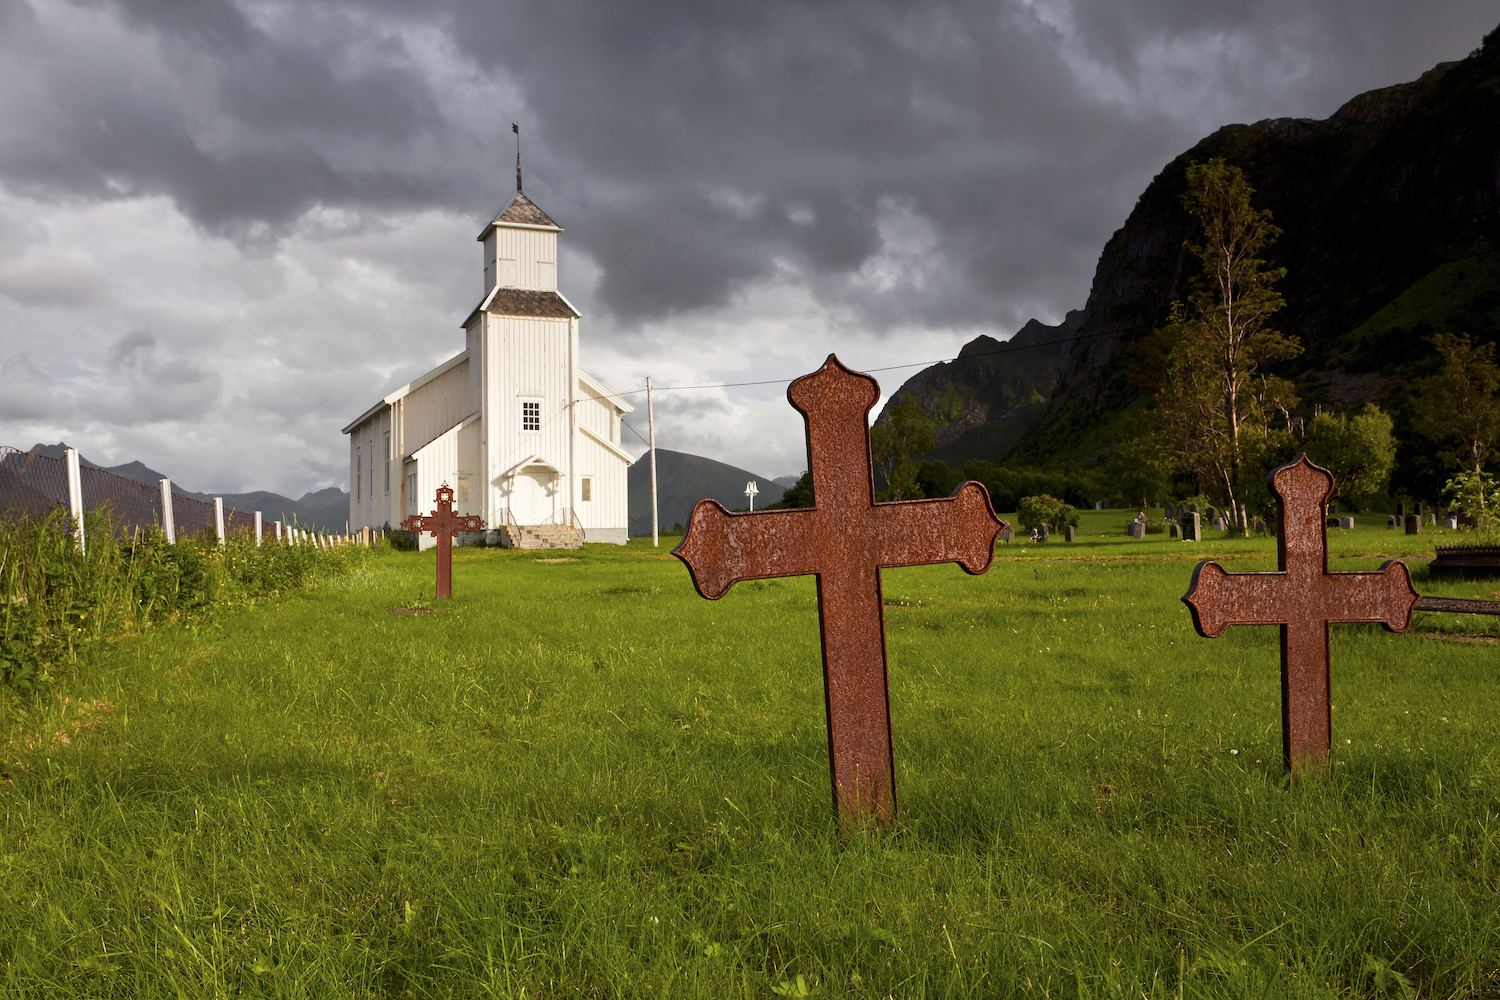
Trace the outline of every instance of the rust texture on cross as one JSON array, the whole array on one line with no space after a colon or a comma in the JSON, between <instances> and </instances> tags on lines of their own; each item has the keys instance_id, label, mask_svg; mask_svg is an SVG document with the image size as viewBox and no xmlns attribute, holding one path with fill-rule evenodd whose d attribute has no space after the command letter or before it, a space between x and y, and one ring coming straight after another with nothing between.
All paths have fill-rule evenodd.
<instances>
[{"instance_id":1,"label":"rust texture on cross","mask_svg":"<svg viewBox=\"0 0 1500 1000\"><path fill-rule=\"evenodd\" d=\"M436 491L436 509L429 515L410 515L402 521L402 529L409 531L430 533L436 537L437 550L436 565L436 598L451 598L451 551L453 538L461 531L483 531L483 521L478 515L459 515L453 510L454 490L444 482Z\"/></svg>"},{"instance_id":2,"label":"rust texture on cross","mask_svg":"<svg viewBox=\"0 0 1500 1000\"><path fill-rule=\"evenodd\" d=\"M1229 573L1216 563L1204 560L1195 568L1189 590L1184 598L1199 634L1216 639L1229 625L1280 625L1283 746L1285 765L1293 774L1327 763L1331 747L1330 672L1328 633L1329 623L1377 622L1394 632L1406 631L1417 597L1404 562L1389 560L1376 572L1328 572L1325 509L1333 489L1333 475L1301 456L1271 473L1270 486L1279 503L1278 572Z\"/></svg>"},{"instance_id":3,"label":"rust texture on cross","mask_svg":"<svg viewBox=\"0 0 1500 1000\"><path fill-rule=\"evenodd\" d=\"M894 814L895 796L880 577L880 568L958 562L969 574L981 574L990 566L994 540L1005 524L995 516L983 485L971 482L961 485L951 498L918 501L875 503L867 414L880 395L875 379L846 369L832 354L818 371L797 379L787 388L788 401L804 415L814 507L732 514L715 500L701 500L693 510L685 537L673 553L688 566L696 589L704 598L719 599L738 581L809 574L816 575L824 669L826 713L834 807L841 819L868 814L885 821Z\"/></svg>"}]
</instances>

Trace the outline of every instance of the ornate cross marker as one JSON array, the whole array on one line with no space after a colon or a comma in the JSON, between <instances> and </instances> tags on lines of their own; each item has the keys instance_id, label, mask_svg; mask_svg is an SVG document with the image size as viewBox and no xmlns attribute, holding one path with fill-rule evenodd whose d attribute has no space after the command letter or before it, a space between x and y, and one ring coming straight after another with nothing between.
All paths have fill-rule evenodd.
<instances>
[{"instance_id":1,"label":"ornate cross marker","mask_svg":"<svg viewBox=\"0 0 1500 1000\"><path fill-rule=\"evenodd\" d=\"M453 510L454 490L445 483L436 490L436 509L429 515L410 515L402 521L402 528L407 531L432 533L437 541L436 578L436 597L442 599L451 598L451 547L453 537L460 531L483 531L483 521L478 515L458 515Z\"/></svg>"},{"instance_id":2,"label":"ornate cross marker","mask_svg":"<svg viewBox=\"0 0 1500 1000\"><path fill-rule=\"evenodd\" d=\"M720 599L736 581L808 574L817 576L833 798L840 818L871 814L883 821L894 815L895 796L879 568L957 562L971 575L988 569L994 540L1004 525L994 514L984 487L966 482L949 499L874 503L867 415L879 396L875 379L846 369L832 354L818 371L795 380L787 389L788 400L804 415L815 504L812 508L732 514L714 500L699 501L691 516L687 533L673 553L688 566L697 591L707 599Z\"/></svg>"},{"instance_id":3,"label":"ornate cross marker","mask_svg":"<svg viewBox=\"0 0 1500 1000\"><path fill-rule=\"evenodd\" d=\"M1198 633L1215 639L1230 625L1280 624L1281 629L1283 749L1286 766L1293 774L1327 763L1331 745L1330 680L1328 625L1334 622L1380 622L1390 631L1405 632L1417 597L1404 562L1387 561L1378 572L1328 573L1325 510L1333 488L1333 475L1301 457L1271 472L1270 485L1279 505L1279 573L1228 573L1215 562L1203 561L1195 568L1189 591L1182 599L1189 607Z\"/></svg>"}]
</instances>

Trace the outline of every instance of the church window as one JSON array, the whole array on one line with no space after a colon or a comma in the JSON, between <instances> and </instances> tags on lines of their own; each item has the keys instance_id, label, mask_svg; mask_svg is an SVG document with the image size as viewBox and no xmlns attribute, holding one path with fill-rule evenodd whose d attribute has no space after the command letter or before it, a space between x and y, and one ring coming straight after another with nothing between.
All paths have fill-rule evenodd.
<instances>
[{"instance_id":1,"label":"church window","mask_svg":"<svg viewBox=\"0 0 1500 1000\"><path fill-rule=\"evenodd\" d=\"M580 498L582 502L590 502L592 498L592 477L582 477L580 487Z\"/></svg>"},{"instance_id":2,"label":"church window","mask_svg":"<svg viewBox=\"0 0 1500 1000\"><path fill-rule=\"evenodd\" d=\"M541 430L541 402L536 400L522 400L522 430L528 432L534 432Z\"/></svg>"}]
</instances>

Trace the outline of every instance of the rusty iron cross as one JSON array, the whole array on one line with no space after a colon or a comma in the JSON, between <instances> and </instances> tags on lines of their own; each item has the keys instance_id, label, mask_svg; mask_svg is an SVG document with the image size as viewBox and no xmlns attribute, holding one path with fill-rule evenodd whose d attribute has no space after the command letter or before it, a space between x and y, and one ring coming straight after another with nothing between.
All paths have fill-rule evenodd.
<instances>
[{"instance_id":1,"label":"rusty iron cross","mask_svg":"<svg viewBox=\"0 0 1500 1000\"><path fill-rule=\"evenodd\" d=\"M429 515L410 515L402 521L402 529L409 531L430 533L436 537L437 545L436 574L436 597L442 599L451 598L451 550L453 537L460 531L483 531L483 521L478 515L459 515L453 509L454 490L444 482L436 491L436 509Z\"/></svg>"},{"instance_id":2,"label":"rusty iron cross","mask_svg":"<svg viewBox=\"0 0 1500 1000\"><path fill-rule=\"evenodd\" d=\"M673 553L687 565L698 593L715 601L735 583L745 580L811 574L817 577L827 725L834 807L841 820L869 814L884 822L894 815L895 794L880 578L880 568L957 562L970 574L983 573L990 565L994 540L1005 524L995 516L983 485L965 482L949 499L875 503L867 414L880 395L875 379L847 369L831 354L819 370L796 380L787 388L788 401L804 415L814 504L811 508L732 514L715 500L701 500L693 510L685 537Z\"/></svg>"},{"instance_id":3,"label":"rusty iron cross","mask_svg":"<svg viewBox=\"0 0 1500 1000\"><path fill-rule=\"evenodd\" d=\"M1280 628L1284 766L1294 775L1327 763L1331 747L1330 672L1328 625L1337 622L1379 622L1392 632L1406 631L1417 597L1404 562L1389 560L1376 572L1328 572L1325 511L1334 486L1332 474L1300 455L1293 462L1275 469L1270 475L1270 488L1279 500L1278 572L1229 573L1216 563L1204 560L1195 568L1189 590L1182 600L1187 604L1199 635L1216 639L1231 625L1279 624Z\"/></svg>"}]
</instances>

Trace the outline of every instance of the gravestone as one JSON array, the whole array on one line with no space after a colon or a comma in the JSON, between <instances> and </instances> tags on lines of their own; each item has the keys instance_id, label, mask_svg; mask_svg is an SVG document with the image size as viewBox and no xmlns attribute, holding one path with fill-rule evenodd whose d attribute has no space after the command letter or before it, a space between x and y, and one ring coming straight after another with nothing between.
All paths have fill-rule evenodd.
<instances>
[{"instance_id":1,"label":"gravestone","mask_svg":"<svg viewBox=\"0 0 1500 1000\"><path fill-rule=\"evenodd\" d=\"M1126 529L1127 536L1134 539L1144 539L1146 531L1146 526L1143 521L1133 520L1127 524Z\"/></svg>"},{"instance_id":2,"label":"gravestone","mask_svg":"<svg viewBox=\"0 0 1500 1000\"><path fill-rule=\"evenodd\" d=\"M805 419L813 507L732 514L714 499L696 504L683 539L673 553L686 564L699 595L717 601L738 581L816 574L833 801L840 820L868 816L884 822L894 815L896 801L880 576L882 568L956 562L969 574L984 573L991 564L994 540L1006 523L995 516L984 486L968 481L945 499L880 503L874 502L868 416L879 397L878 383L869 376L848 370L831 354L820 369L789 384L787 398Z\"/></svg>"},{"instance_id":3,"label":"gravestone","mask_svg":"<svg viewBox=\"0 0 1500 1000\"><path fill-rule=\"evenodd\" d=\"M1014 540L1014 529L1007 523L1005 523L999 534L999 538L1006 544L1011 544Z\"/></svg>"},{"instance_id":4,"label":"gravestone","mask_svg":"<svg viewBox=\"0 0 1500 1000\"><path fill-rule=\"evenodd\" d=\"M1437 523L1437 516L1435 512L1429 512L1428 517L1428 524L1431 526L1436 527Z\"/></svg>"},{"instance_id":5,"label":"gravestone","mask_svg":"<svg viewBox=\"0 0 1500 1000\"><path fill-rule=\"evenodd\" d=\"M1202 539L1202 524L1201 517L1196 511L1189 511L1184 516L1182 520L1183 536L1184 540L1199 543Z\"/></svg>"},{"instance_id":6,"label":"gravestone","mask_svg":"<svg viewBox=\"0 0 1500 1000\"><path fill-rule=\"evenodd\" d=\"M1094 508L1097 512L1104 509L1104 501L1100 500L1097 500Z\"/></svg>"},{"instance_id":7,"label":"gravestone","mask_svg":"<svg viewBox=\"0 0 1500 1000\"><path fill-rule=\"evenodd\" d=\"M1418 500L1414 505L1414 513L1421 519L1424 515L1424 503Z\"/></svg>"},{"instance_id":8,"label":"gravestone","mask_svg":"<svg viewBox=\"0 0 1500 1000\"><path fill-rule=\"evenodd\" d=\"M1229 573L1212 561L1199 562L1184 600L1188 606L1198 633L1216 639L1228 626L1277 624L1281 631L1282 710L1284 764L1293 774L1327 762L1332 747L1328 626L1337 622L1381 623L1392 632L1405 632L1417 600L1406 566L1397 560L1385 563L1378 572L1336 573L1328 572L1324 504L1333 490L1333 476L1302 457L1272 472L1271 491L1278 499L1278 573Z\"/></svg>"},{"instance_id":9,"label":"gravestone","mask_svg":"<svg viewBox=\"0 0 1500 1000\"><path fill-rule=\"evenodd\" d=\"M1168 520L1175 520L1177 516L1175 505L1168 503L1164 509L1164 517Z\"/></svg>"},{"instance_id":10,"label":"gravestone","mask_svg":"<svg viewBox=\"0 0 1500 1000\"><path fill-rule=\"evenodd\" d=\"M1341 526L1340 519L1336 517L1327 517L1325 520L1326 527L1335 528L1340 528Z\"/></svg>"},{"instance_id":11,"label":"gravestone","mask_svg":"<svg viewBox=\"0 0 1500 1000\"><path fill-rule=\"evenodd\" d=\"M1076 530L1074 525L1066 525L1064 534L1065 542L1070 543L1074 542L1076 537Z\"/></svg>"},{"instance_id":12,"label":"gravestone","mask_svg":"<svg viewBox=\"0 0 1500 1000\"><path fill-rule=\"evenodd\" d=\"M1354 520L1353 516L1346 515L1339 519L1339 527L1343 529L1354 529Z\"/></svg>"},{"instance_id":13,"label":"gravestone","mask_svg":"<svg viewBox=\"0 0 1500 1000\"><path fill-rule=\"evenodd\" d=\"M1403 523L1406 515L1406 505L1404 501L1397 501L1395 516Z\"/></svg>"},{"instance_id":14,"label":"gravestone","mask_svg":"<svg viewBox=\"0 0 1500 1000\"><path fill-rule=\"evenodd\" d=\"M476 515L459 515L453 509L454 490L444 482L436 491L436 509L429 515L410 515L401 522L403 530L422 533L432 533L436 538L437 544L435 589L437 599L451 598L451 550L453 537L461 531L484 531L482 519Z\"/></svg>"},{"instance_id":15,"label":"gravestone","mask_svg":"<svg viewBox=\"0 0 1500 1000\"><path fill-rule=\"evenodd\" d=\"M1166 528L1168 539L1176 540L1181 538L1181 529L1176 521L1166 521Z\"/></svg>"},{"instance_id":16,"label":"gravestone","mask_svg":"<svg viewBox=\"0 0 1500 1000\"><path fill-rule=\"evenodd\" d=\"M1446 527L1450 530L1458 530L1459 524L1457 516L1450 514L1446 520Z\"/></svg>"},{"instance_id":17,"label":"gravestone","mask_svg":"<svg viewBox=\"0 0 1500 1000\"><path fill-rule=\"evenodd\" d=\"M1045 523L1038 526L1037 533L1039 542L1044 543L1048 541L1050 534L1050 527Z\"/></svg>"},{"instance_id":18,"label":"gravestone","mask_svg":"<svg viewBox=\"0 0 1500 1000\"><path fill-rule=\"evenodd\" d=\"M1215 530L1220 532L1227 531L1227 522L1221 517L1215 517L1212 523Z\"/></svg>"},{"instance_id":19,"label":"gravestone","mask_svg":"<svg viewBox=\"0 0 1500 1000\"><path fill-rule=\"evenodd\" d=\"M1387 517L1387 528L1398 528L1400 525L1396 516L1392 515Z\"/></svg>"},{"instance_id":20,"label":"gravestone","mask_svg":"<svg viewBox=\"0 0 1500 1000\"><path fill-rule=\"evenodd\" d=\"M1405 519L1405 534L1410 535L1420 535L1422 532L1422 519L1417 514L1408 514Z\"/></svg>"}]
</instances>

